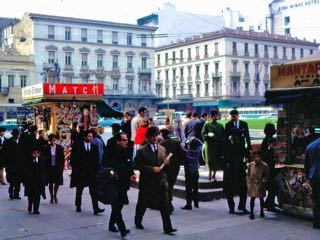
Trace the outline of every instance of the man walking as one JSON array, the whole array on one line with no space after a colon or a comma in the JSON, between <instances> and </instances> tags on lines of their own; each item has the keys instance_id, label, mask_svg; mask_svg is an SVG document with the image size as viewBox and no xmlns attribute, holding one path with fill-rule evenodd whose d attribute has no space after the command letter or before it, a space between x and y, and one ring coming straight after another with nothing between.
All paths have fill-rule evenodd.
<instances>
[{"instance_id":1,"label":"man walking","mask_svg":"<svg viewBox=\"0 0 320 240\"><path fill-rule=\"evenodd\" d=\"M76 193L75 204L77 212L81 212L81 204L82 194L84 187L89 187L89 191L91 196L94 214L97 215L105 210L98 207L98 202L94 194L95 187L94 183L96 174L99 166L99 158L98 149L96 145L92 143L93 139L93 134L91 130L84 130L84 139L77 144L74 145L71 153L71 157L70 164L72 168L70 187L76 187Z\"/></svg>"},{"instance_id":2,"label":"man walking","mask_svg":"<svg viewBox=\"0 0 320 240\"><path fill-rule=\"evenodd\" d=\"M313 198L313 208L314 220L313 227L317 229L320 229L320 138L318 138L318 139L314 141L307 146L306 153L305 163L306 175L307 179L311 182Z\"/></svg>"},{"instance_id":3,"label":"man walking","mask_svg":"<svg viewBox=\"0 0 320 240\"><path fill-rule=\"evenodd\" d=\"M158 208L161 214L163 225L164 234L172 235L177 229L172 228L170 216L170 209L168 193L168 186L167 175L164 169L164 166L169 164L169 158L167 158L167 153L164 147L157 144L157 138L159 134L159 129L154 126L148 128L146 135L148 140L147 144L137 151L137 154L135 160L137 168L140 172L139 191L138 199L135 216L135 224L137 229L143 229L142 220L146 210L149 207Z\"/></svg>"},{"instance_id":4,"label":"man walking","mask_svg":"<svg viewBox=\"0 0 320 240\"><path fill-rule=\"evenodd\" d=\"M4 127L0 127L0 184L5 185L6 185L5 180L4 182L3 174L4 168L6 164L6 161L5 156L3 150L3 146L6 139L5 140L4 134L6 130Z\"/></svg>"}]
</instances>

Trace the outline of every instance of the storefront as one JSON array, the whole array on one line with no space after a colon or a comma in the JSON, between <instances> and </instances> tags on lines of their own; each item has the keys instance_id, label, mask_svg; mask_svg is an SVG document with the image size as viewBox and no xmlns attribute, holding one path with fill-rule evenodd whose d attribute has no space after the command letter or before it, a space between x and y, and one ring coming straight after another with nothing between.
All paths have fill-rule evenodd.
<instances>
[{"instance_id":1,"label":"storefront","mask_svg":"<svg viewBox=\"0 0 320 240\"><path fill-rule=\"evenodd\" d=\"M305 151L308 144L318 137L317 131L320 129L320 60L311 59L303 62L297 62L289 64L271 67L271 89L265 93L267 104L282 104L284 109L278 112L277 135L277 139L278 145L276 151L279 174L276 179L279 187L279 200L284 211L296 215L307 218L312 218L312 191L311 187L306 181L304 167Z\"/></svg>"},{"instance_id":2,"label":"storefront","mask_svg":"<svg viewBox=\"0 0 320 240\"><path fill-rule=\"evenodd\" d=\"M104 88L103 84L58 84L42 83L35 85L26 87L22 90L24 105L33 110L34 116L34 122L38 127L38 129L43 129L49 133L57 133L60 137L61 144L66 146L70 144L71 136L71 129L73 122L82 123L86 129L97 127L98 121L98 114L102 117L122 117L122 113L114 110L101 100L104 93Z\"/></svg>"}]
</instances>

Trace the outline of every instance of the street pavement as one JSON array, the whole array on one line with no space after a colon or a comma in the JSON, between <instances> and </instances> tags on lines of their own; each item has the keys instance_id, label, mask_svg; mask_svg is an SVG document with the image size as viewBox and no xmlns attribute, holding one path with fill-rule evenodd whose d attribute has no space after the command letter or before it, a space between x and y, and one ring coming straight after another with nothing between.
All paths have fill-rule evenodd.
<instances>
[{"instance_id":1,"label":"street pavement","mask_svg":"<svg viewBox=\"0 0 320 240\"><path fill-rule=\"evenodd\" d=\"M134 229L134 214L138 191L132 188L129 193L130 204L124 207L123 216L127 226L132 231L126 239L185 239L196 240L200 239L229 240L299 240L320 240L320 231L312 229L312 223L310 222L278 214L266 212L266 219L259 218L259 210L257 205L255 220L249 220L248 216L230 215L228 213L226 200L219 200L210 202L200 203L200 208L188 212L180 209L185 203L184 199L174 198L175 211L172 217L173 226L179 230L175 236L170 236L163 234L160 212L148 209L143 220L144 230ZM64 185L59 189L58 204L49 204L49 200L41 200L40 215L27 214L27 200L24 196L21 200L9 200L7 191L8 186L0 186L0 239L55 240L88 240L121 239L120 234L108 232L107 225L110 214L110 206L99 205L107 210L99 216L93 215L88 189L84 190L83 198L82 213L76 213L74 205L75 189L69 189L69 169L64 174Z\"/></svg>"}]
</instances>

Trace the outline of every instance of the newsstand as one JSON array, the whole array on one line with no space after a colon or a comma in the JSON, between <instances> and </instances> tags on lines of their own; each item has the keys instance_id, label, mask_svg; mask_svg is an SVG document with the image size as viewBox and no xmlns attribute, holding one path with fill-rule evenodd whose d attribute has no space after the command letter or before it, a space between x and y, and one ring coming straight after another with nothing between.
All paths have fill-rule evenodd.
<instances>
[{"instance_id":1,"label":"newsstand","mask_svg":"<svg viewBox=\"0 0 320 240\"><path fill-rule=\"evenodd\" d=\"M277 163L276 167L279 173L275 179L278 184L279 192L278 198L280 205L284 212L290 214L305 218L313 218L312 205L312 189L310 185L306 180L304 165L305 155L305 151L308 144L319 137L317 133L320 127L320 58L316 59L312 59L314 58L271 67L271 82L270 90L266 91L265 96L267 105L282 105L283 109L278 111L277 134L277 144L276 153Z\"/></svg>"}]
</instances>

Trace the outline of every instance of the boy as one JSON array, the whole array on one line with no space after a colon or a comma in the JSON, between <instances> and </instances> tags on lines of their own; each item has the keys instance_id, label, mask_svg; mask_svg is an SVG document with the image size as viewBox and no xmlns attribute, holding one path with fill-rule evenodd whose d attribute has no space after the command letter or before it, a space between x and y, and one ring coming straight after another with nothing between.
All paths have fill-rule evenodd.
<instances>
[{"instance_id":1,"label":"boy","mask_svg":"<svg viewBox=\"0 0 320 240\"><path fill-rule=\"evenodd\" d=\"M199 170L199 157L201 153L202 147L202 143L199 139L195 138L190 139L192 140L187 140L186 143L187 149L185 149L185 158L184 167L185 171L186 189L186 198L187 204L183 207L181 207L181 209L186 210L192 210L192 199L194 202L194 207L197 208L199 207L199 196L198 189L199 173L198 168Z\"/></svg>"},{"instance_id":2,"label":"boy","mask_svg":"<svg viewBox=\"0 0 320 240\"><path fill-rule=\"evenodd\" d=\"M260 217L264 218L263 204L264 206L264 199L263 199L266 195L266 188L265 186L268 180L269 176L269 169L267 164L263 162L262 163L261 153L256 151L252 155L254 161L249 164L248 169L248 196L251 197L250 206L250 219L253 220L254 218L254 211L255 199L258 198L260 199Z\"/></svg>"},{"instance_id":3,"label":"boy","mask_svg":"<svg viewBox=\"0 0 320 240\"><path fill-rule=\"evenodd\" d=\"M32 150L32 154L31 156L27 158L26 164L25 181L25 192L27 197L28 195L28 212L31 213L33 209L33 214L40 214L39 209L40 202L40 198L44 190L46 177L45 172L45 167L46 167L44 158L40 157L40 152L38 148L33 148Z\"/></svg>"}]
</instances>

